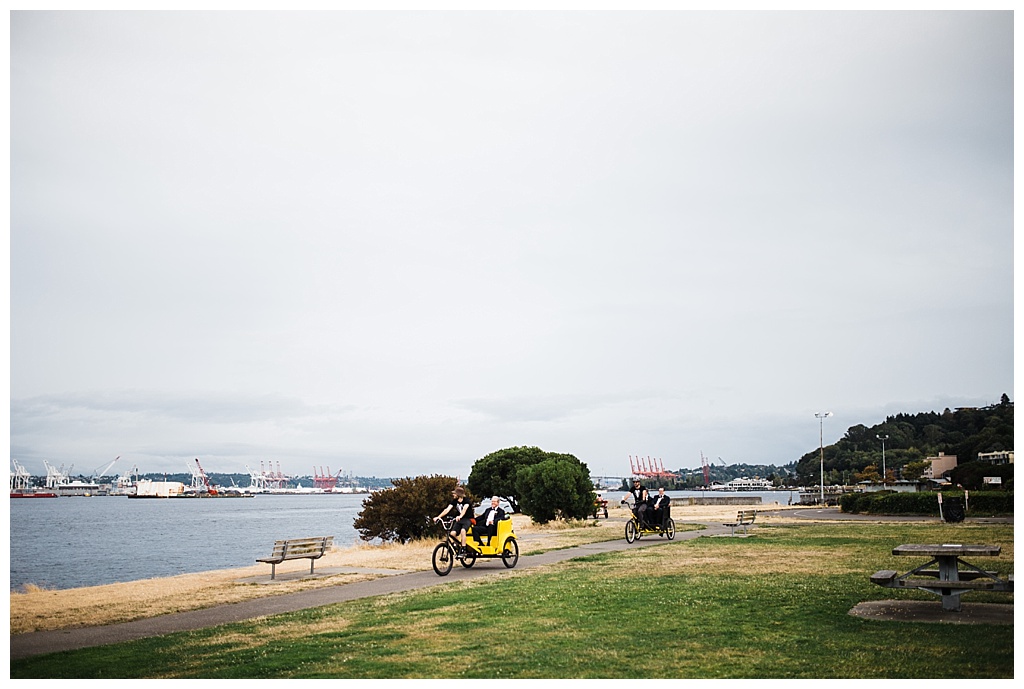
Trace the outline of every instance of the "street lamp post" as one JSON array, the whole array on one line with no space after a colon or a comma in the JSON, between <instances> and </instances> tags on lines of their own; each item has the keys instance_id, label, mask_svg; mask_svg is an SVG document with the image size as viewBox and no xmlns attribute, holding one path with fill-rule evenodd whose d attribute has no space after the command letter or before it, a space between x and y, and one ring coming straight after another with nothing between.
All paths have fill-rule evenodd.
<instances>
[{"instance_id":1,"label":"street lamp post","mask_svg":"<svg viewBox=\"0 0 1024 689\"><path fill-rule=\"evenodd\" d=\"M876 438L882 441L882 479L883 487L885 486L886 476L885 453L885 441L889 439L889 435L885 435L877 434Z\"/></svg>"},{"instance_id":2,"label":"street lamp post","mask_svg":"<svg viewBox=\"0 0 1024 689\"><path fill-rule=\"evenodd\" d=\"M815 417L819 419L819 434L820 450L821 472L820 497L822 506L825 506L824 487L824 469L823 446L823 419L832 416L832 412L828 411L829 412L815 413Z\"/></svg>"}]
</instances>

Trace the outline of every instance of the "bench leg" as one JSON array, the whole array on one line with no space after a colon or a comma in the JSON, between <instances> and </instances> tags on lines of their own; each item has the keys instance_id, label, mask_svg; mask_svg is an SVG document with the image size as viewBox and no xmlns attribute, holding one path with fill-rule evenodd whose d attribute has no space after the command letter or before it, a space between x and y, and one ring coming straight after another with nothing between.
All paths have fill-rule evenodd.
<instances>
[{"instance_id":1,"label":"bench leg","mask_svg":"<svg viewBox=\"0 0 1024 689\"><path fill-rule=\"evenodd\" d=\"M273 580L275 579L276 569L276 563L271 563L272 567L272 574L271 579Z\"/></svg>"},{"instance_id":2,"label":"bench leg","mask_svg":"<svg viewBox=\"0 0 1024 689\"><path fill-rule=\"evenodd\" d=\"M315 560L312 558L310 558L310 574L312 575L314 571L314 566Z\"/></svg>"},{"instance_id":3,"label":"bench leg","mask_svg":"<svg viewBox=\"0 0 1024 689\"><path fill-rule=\"evenodd\" d=\"M957 590L945 589L950 593L946 595L944 590L942 597L942 608L944 611L961 612L961 602L960 595L965 592L962 590Z\"/></svg>"}]
</instances>

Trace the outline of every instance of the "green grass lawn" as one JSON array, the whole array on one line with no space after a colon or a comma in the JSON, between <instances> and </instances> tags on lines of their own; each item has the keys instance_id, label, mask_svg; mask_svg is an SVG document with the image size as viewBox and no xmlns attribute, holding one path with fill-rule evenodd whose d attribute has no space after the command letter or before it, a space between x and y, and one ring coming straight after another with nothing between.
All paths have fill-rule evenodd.
<instances>
[{"instance_id":1,"label":"green grass lawn","mask_svg":"<svg viewBox=\"0 0 1024 689\"><path fill-rule=\"evenodd\" d=\"M880 568L906 571L919 563L889 555L900 543L997 543L1004 548L1000 558L979 558L976 564L1005 574L1013 570L1013 525L937 524L827 524L758 526L749 538L704 538L633 551L592 556L533 572L523 570L509 577L449 583L431 590L386 596L193 632L11 662L11 678L888 678L1013 678L1013 626L873 621L847 614L860 601L880 599L938 600L924 592L887 590L869 583L869 576ZM970 593L964 602L1012 602L1007 594Z\"/></svg>"}]
</instances>

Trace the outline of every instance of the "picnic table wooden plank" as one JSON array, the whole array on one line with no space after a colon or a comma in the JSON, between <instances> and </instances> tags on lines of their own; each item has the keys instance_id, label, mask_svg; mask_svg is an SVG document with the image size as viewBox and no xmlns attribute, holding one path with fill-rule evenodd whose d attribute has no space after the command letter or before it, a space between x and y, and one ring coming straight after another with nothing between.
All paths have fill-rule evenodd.
<instances>
[{"instance_id":1,"label":"picnic table wooden plank","mask_svg":"<svg viewBox=\"0 0 1024 689\"><path fill-rule=\"evenodd\" d=\"M932 557L949 556L957 557L962 556L998 556L1001 551L1001 547L997 545L952 544L904 544L892 549L893 556L928 556Z\"/></svg>"}]
</instances>

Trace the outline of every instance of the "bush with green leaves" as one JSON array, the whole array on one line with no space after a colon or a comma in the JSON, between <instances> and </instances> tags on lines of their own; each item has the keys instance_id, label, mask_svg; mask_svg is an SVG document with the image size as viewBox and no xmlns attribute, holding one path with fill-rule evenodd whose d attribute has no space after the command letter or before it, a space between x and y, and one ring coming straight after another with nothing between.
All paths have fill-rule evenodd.
<instances>
[{"instance_id":1,"label":"bush with green leaves","mask_svg":"<svg viewBox=\"0 0 1024 689\"><path fill-rule=\"evenodd\" d=\"M360 534L361 539L367 541L378 539L387 542L407 543L411 540L424 538L439 532L431 519L441 512L452 499L451 493L459 483L456 477L433 475L392 480L392 487L373 492L363 503L363 508L354 522L354 527ZM472 507L477 502L471 491L467 491L467 499Z\"/></svg>"},{"instance_id":2,"label":"bush with green leaves","mask_svg":"<svg viewBox=\"0 0 1024 689\"><path fill-rule=\"evenodd\" d=\"M585 519L593 513L595 497L588 468L574 457L570 459L562 456L549 458L539 463L520 468L516 475L516 487L521 500L522 510L536 522L543 524L558 518L567 519Z\"/></svg>"},{"instance_id":3,"label":"bush with green leaves","mask_svg":"<svg viewBox=\"0 0 1024 689\"><path fill-rule=\"evenodd\" d=\"M851 493L843 495L840 499L840 505L843 512L878 514L907 514L939 516L938 493L933 491L906 493L890 491L880 491L872 493ZM967 516L981 516L1012 515L1014 511L1012 491L968 491L967 500ZM942 491L943 498L964 498L964 491Z\"/></svg>"}]
</instances>

